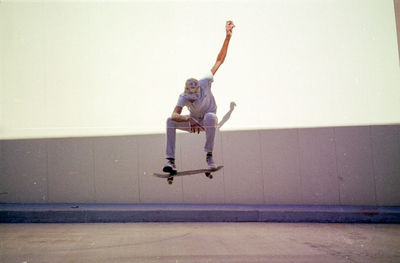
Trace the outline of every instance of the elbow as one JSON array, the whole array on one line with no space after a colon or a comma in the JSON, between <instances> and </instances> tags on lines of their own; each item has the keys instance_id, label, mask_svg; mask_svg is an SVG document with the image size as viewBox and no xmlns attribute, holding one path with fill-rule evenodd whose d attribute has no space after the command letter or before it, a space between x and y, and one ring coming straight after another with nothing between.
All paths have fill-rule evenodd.
<instances>
[{"instance_id":1,"label":"elbow","mask_svg":"<svg viewBox=\"0 0 400 263\"><path fill-rule=\"evenodd\" d=\"M172 113L171 116L171 120L176 121L176 113Z\"/></svg>"},{"instance_id":2,"label":"elbow","mask_svg":"<svg viewBox=\"0 0 400 263\"><path fill-rule=\"evenodd\" d=\"M171 118L172 121L178 121L176 122L180 121L180 117L181 115L177 113L173 112L175 113L172 113Z\"/></svg>"}]
</instances>

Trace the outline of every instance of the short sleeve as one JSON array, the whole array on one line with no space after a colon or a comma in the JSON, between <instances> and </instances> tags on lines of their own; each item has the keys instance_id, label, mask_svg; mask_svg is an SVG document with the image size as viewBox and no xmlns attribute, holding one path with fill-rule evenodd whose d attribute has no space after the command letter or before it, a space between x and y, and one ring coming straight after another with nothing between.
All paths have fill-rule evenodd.
<instances>
[{"instance_id":1,"label":"short sleeve","mask_svg":"<svg viewBox=\"0 0 400 263\"><path fill-rule=\"evenodd\" d=\"M200 82L200 86L204 87L205 88L210 89L211 87L211 85L213 81L213 75L211 71L210 71L206 74L205 74L203 78L201 78L199 82Z\"/></svg>"},{"instance_id":2,"label":"short sleeve","mask_svg":"<svg viewBox=\"0 0 400 263\"><path fill-rule=\"evenodd\" d=\"M180 95L177 103L177 106L182 107L184 107L186 102L186 98L182 95Z\"/></svg>"},{"instance_id":3,"label":"short sleeve","mask_svg":"<svg viewBox=\"0 0 400 263\"><path fill-rule=\"evenodd\" d=\"M201 80L206 79L213 81L213 75L211 71L207 72L201 79Z\"/></svg>"}]
</instances>

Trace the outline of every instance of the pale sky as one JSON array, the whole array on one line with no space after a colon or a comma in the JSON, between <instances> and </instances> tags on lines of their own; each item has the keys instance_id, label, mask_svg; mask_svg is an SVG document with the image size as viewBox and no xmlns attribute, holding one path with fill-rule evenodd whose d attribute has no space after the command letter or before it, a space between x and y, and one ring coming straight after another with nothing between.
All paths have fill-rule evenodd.
<instances>
[{"instance_id":1,"label":"pale sky","mask_svg":"<svg viewBox=\"0 0 400 263\"><path fill-rule=\"evenodd\" d=\"M226 60L215 75L212 89L218 105L217 115L221 119L228 110L231 100L238 104L230 119L221 130L340 126L400 123L400 77L393 0L266 0L262 1L127 1L116 2L84 1L3 1L0 5L1 104L0 111L0 138L16 138L164 133L166 119L171 113L183 88L186 79L192 77L199 78L210 70L214 63L225 37L225 20L233 20L235 25Z\"/></svg>"}]
</instances>

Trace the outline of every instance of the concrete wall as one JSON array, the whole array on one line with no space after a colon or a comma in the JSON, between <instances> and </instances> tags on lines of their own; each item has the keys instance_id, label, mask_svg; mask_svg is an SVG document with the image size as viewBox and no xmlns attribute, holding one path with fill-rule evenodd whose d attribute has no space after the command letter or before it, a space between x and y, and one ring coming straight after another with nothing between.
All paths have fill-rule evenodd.
<instances>
[{"instance_id":1,"label":"concrete wall","mask_svg":"<svg viewBox=\"0 0 400 263\"><path fill-rule=\"evenodd\" d=\"M385 126L368 126L238 131L217 133L214 155L218 164L225 165L224 169L216 173L212 181L203 175L198 175L176 178L173 185L168 185L166 181L152 176L152 172L159 172L164 162L165 134L131 136L42 139L10 140L1 140L0 203L186 203L257 204L349 205L400 206L400 125L387 125ZM205 155L202 149L205 140L203 135L180 133L177 142L177 164L179 169L191 169L205 166Z\"/></svg>"}]
</instances>

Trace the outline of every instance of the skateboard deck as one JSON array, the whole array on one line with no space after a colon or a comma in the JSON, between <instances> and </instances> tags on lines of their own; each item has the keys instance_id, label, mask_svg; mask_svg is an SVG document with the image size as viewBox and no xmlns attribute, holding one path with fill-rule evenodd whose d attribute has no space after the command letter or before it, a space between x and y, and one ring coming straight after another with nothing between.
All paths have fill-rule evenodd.
<instances>
[{"instance_id":1,"label":"skateboard deck","mask_svg":"<svg viewBox=\"0 0 400 263\"><path fill-rule=\"evenodd\" d=\"M172 184L173 180L174 177L178 176L182 176L198 174L205 173L205 174L208 178L212 179L213 177L211 173L215 172L223 168L225 166L219 166L215 169L199 169L193 170L179 171L176 173L153 173L153 177L154 176L161 178L167 179L168 183L171 184Z\"/></svg>"}]
</instances>

